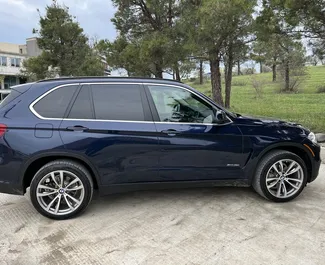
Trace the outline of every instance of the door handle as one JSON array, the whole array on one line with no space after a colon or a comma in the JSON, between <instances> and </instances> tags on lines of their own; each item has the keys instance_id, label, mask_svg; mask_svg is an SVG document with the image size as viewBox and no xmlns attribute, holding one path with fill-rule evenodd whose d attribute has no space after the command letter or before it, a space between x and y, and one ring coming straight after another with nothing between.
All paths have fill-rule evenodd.
<instances>
[{"instance_id":1,"label":"door handle","mask_svg":"<svg viewBox=\"0 0 325 265\"><path fill-rule=\"evenodd\" d=\"M177 136L175 135L182 133L173 129L168 129L170 130L165 130L161 131L161 132L170 136Z\"/></svg>"},{"instance_id":2,"label":"door handle","mask_svg":"<svg viewBox=\"0 0 325 265\"><path fill-rule=\"evenodd\" d=\"M76 131L80 132L88 130L89 128L83 126L77 125L75 126L70 126L66 128L68 131Z\"/></svg>"}]
</instances>

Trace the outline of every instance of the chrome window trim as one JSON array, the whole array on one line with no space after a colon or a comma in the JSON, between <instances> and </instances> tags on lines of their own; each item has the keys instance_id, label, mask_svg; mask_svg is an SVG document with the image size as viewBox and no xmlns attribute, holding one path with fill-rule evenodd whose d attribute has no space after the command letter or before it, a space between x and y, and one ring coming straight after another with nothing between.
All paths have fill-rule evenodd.
<instances>
[{"instance_id":1,"label":"chrome window trim","mask_svg":"<svg viewBox=\"0 0 325 265\"><path fill-rule=\"evenodd\" d=\"M32 113L38 118L43 120L72 121L87 121L91 122L95 121L104 122L110 122L133 123L139 123L156 124L154 123L161 124L169 124L190 125L194 125L217 126L221 126L228 125L234 122L227 116L229 123L222 124L204 123L184 123L171 122L167 122L141 121L119 120L111 120L89 119L80 119L58 118L49 118L41 116L34 108L34 105L49 94L59 88L68 86L83 85L126 85L124 84L139 85L164 86L180 88L185 90L197 96L207 104L210 106L212 105L208 102L201 96L188 88L177 85L166 84L160 83L152 83L130 82L86 82L82 83L77 83L65 84L57 86L51 89L36 99L30 104L29 108Z\"/></svg>"}]
</instances>

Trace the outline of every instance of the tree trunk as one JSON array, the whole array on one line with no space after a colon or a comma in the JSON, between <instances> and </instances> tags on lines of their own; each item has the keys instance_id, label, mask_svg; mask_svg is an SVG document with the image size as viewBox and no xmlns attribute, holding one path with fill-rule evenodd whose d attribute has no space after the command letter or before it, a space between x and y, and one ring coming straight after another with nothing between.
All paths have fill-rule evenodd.
<instances>
[{"instance_id":1,"label":"tree trunk","mask_svg":"<svg viewBox=\"0 0 325 265\"><path fill-rule=\"evenodd\" d=\"M212 95L212 99L216 102L222 106L224 105L223 102L222 93L221 82L220 63L220 59L218 58L214 59L210 59L210 67L211 75Z\"/></svg>"},{"instance_id":2,"label":"tree trunk","mask_svg":"<svg viewBox=\"0 0 325 265\"><path fill-rule=\"evenodd\" d=\"M276 82L277 80L276 65L277 57L274 57L273 60L272 70L273 74L273 82Z\"/></svg>"},{"instance_id":3,"label":"tree trunk","mask_svg":"<svg viewBox=\"0 0 325 265\"><path fill-rule=\"evenodd\" d=\"M163 77L163 69L158 65L156 65L155 78L162 79Z\"/></svg>"},{"instance_id":4,"label":"tree trunk","mask_svg":"<svg viewBox=\"0 0 325 265\"><path fill-rule=\"evenodd\" d=\"M238 77L240 74L241 76L241 70L240 61L237 61Z\"/></svg>"},{"instance_id":5,"label":"tree trunk","mask_svg":"<svg viewBox=\"0 0 325 265\"><path fill-rule=\"evenodd\" d=\"M200 84L203 84L203 62L204 61L200 60L200 64L199 73Z\"/></svg>"},{"instance_id":6,"label":"tree trunk","mask_svg":"<svg viewBox=\"0 0 325 265\"><path fill-rule=\"evenodd\" d=\"M180 73L179 68L178 62L175 66L175 71L176 79L177 81L181 81Z\"/></svg>"},{"instance_id":7,"label":"tree trunk","mask_svg":"<svg viewBox=\"0 0 325 265\"><path fill-rule=\"evenodd\" d=\"M273 78L273 82L276 82L277 80L276 65L277 64L273 64L272 66Z\"/></svg>"},{"instance_id":8,"label":"tree trunk","mask_svg":"<svg viewBox=\"0 0 325 265\"><path fill-rule=\"evenodd\" d=\"M228 54L227 63L225 66L225 105L226 108L230 108L231 89L232 83L232 77L233 59L233 52L231 44L229 47Z\"/></svg>"},{"instance_id":9,"label":"tree trunk","mask_svg":"<svg viewBox=\"0 0 325 265\"><path fill-rule=\"evenodd\" d=\"M264 63L260 62L260 73L263 73L263 64Z\"/></svg>"},{"instance_id":10,"label":"tree trunk","mask_svg":"<svg viewBox=\"0 0 325 265\"><path fill-rule=\"evenodd\" d=\"M290 91L290 75L289 60L286 60L285 63L285 91Z\"/></svg>"}]
</instances>

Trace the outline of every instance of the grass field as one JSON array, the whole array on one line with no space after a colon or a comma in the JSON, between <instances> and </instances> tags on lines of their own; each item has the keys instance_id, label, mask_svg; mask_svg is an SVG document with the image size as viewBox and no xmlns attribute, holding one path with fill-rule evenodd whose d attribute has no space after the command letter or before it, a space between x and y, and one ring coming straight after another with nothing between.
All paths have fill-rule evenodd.
<instances>
[{"instance_id":1,"label":"grass field","mask_svg":"<svg viewBox=\"0 0 325 265\"><path fill-rule=\"evenodd\" d=\"M271 117L289 121L298 122L304 126L316 132L325 132L325 93L317 93L317 87L321 85L325 86L325 66L319 66L315 67L308 67L308 73L301 85L298 93L294 94L283 93L279 93L280 89L280 83L273 83L271 73L241 76L234 76L231 99L231 110L238 113L251 115ZM211 97L211 86L209 81L202 85L191 83L188 84ZM263 90L262 97L258 98L252 84L253 78L263 83Z\"/></svg>"}]
</instances>

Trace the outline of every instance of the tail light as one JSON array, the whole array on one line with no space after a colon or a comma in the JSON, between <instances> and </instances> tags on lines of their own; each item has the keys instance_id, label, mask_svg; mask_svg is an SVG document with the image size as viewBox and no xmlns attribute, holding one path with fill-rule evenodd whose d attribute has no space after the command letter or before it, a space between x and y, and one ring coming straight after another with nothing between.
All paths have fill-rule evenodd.
<instances>
[{"instance_id":1,"label":"tail light","mask_svg":"<svg viewBox=\"0 0 325 265\"><path fill-rule=\"evenodd\" d=\"M3 124L0 124L0 137L1 137L6 133L7 129L7 125Z\"/></svg>"}]
</instances>

